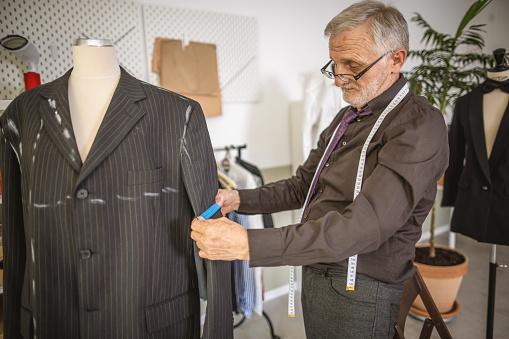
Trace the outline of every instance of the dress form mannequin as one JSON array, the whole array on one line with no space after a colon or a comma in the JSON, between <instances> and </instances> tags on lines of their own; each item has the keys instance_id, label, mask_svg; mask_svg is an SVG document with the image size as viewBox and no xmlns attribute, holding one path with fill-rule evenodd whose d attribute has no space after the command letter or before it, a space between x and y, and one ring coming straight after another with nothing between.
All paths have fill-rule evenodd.
<instances>
[{"instance_id":1,"label":"dress form mannequin","mask_svg":"<svg viewBox=\"0 0 509 339\"><path fill-rule=\"evenodd\" d=\"M484 125L488 158L489 158L499 127L501 121L505 111L509 103L509 93L504 92L499 89L496 89L483 95L483 109ZM504 82L509 80L509 67L503 64L503 58L505 50L503 51L496 50L494 53L497 58L497 51L501 52L502 58L499 64L494 68L490 69L487 73L487 78L500 82Z\"/></svg>"},{"instance_id":2,"label":"dress form mannequin","mask_svg":"<svg viewBox=\"0 0 509 339\"><path fill-rule=\"evenodd\" d=\"M84 162L90 150L120 78L120 70L114 48L108 40L77 39L73 47L73 62L74 66L69 79L69 105L74 132L81 159Z\"/></svg>"},{"instance_id":3,"label":"dress form mannequin","mask_svg":"<svg viewBox=\"0 0 509 339\"><path fill-rule=\"evenodd\" d=\"M489 159L491 152L502 119L509 103L509 94L497 88L483 95L483 113L487 153ZM497 268L506 266L497 264L496 244L492 244L491 248L489 278L488 303L487 317L486 338L489 339L493 338L493 332L495 308L496 274ZM504 82L509 81L509 67L504 62L505 49L498 49L493 52L495 57L497 64L494 68L490 69L487 74L488 79L500 82Z\"/></svg>"}]
</instances>

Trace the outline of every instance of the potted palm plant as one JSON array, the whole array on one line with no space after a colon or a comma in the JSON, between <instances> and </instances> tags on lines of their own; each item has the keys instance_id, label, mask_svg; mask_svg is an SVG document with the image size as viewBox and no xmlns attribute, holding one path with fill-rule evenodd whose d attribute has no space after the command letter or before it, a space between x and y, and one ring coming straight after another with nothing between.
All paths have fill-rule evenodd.
<instances>
[{"instance_id":1,"label":"potted palm plant","mask_svg":"<svg viewBox=\"0 0 509 339\"><path fill-rule=\"evenodd\" d=\"M419 95L423 95L444 114L451 109L459 97L471 91L485 79L487 68L494 64L494 55L481 53L484 46L484 24L469 25L472 20L484 9L490 4L492 0L477 0L472 4L463 17L454 35L438 32L418 13L410 19L425 31L421 41L425 44L425 49L409 51L409 59L418 59L419 63L408 72L404 72L412 90ZM429 244L417 244L416 249L416 256L415 263L424 279L439 310L444 318L448 318L459 312L459 306L455 300L463 275L467 273L468 261L467 256L459 251L436 245L434 236L436 208L434 204L430 217L430 239ZM416 315L428 316L419 297L414 304L412 310ZM446 287L453 287L453 291L445 292ZM442 284L443 275L449 275Z\"/></svg>"}]
</instances>

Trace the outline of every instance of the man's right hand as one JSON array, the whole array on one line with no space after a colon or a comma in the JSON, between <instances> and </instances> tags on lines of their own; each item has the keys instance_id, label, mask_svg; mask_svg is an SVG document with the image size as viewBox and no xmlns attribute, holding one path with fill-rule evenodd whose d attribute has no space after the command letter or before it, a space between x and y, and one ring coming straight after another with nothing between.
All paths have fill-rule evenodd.
<instances>
[{"instance_id":1,"label":"man's right hand","mask_svg":"<svg viewBox=\"0 0 509 339\"><path fill-rule=\"evenodd\" d=\"M216 203L221 206L221 211L224 217L228 212L234 210L238 210L240 203L240 199L238 191L234 190L219 189L215 199Z\"/></svg>"}]
</instances>

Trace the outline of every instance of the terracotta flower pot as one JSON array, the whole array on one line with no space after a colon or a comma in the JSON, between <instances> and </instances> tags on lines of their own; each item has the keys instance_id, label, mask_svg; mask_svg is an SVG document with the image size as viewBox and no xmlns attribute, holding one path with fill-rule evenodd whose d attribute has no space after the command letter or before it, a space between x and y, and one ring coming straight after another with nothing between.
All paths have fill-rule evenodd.
<instances>
[{"instance_id":1,"label":"terracotta flower pot","mask_svg":"<svg viewBox=\"0 0 509 339\"><path fill-rule=\"evenodd\" d=\"M444 249L458 253L464 257L465 261L460 264L452 266L436 266L423 264L416 262L414 264L418 269L438 309L444 319L455 315L459 310L459 304L455 301L462 280L468 269L468 257L460 251L443 246L435 245L435 247ZM412 311L420 315L427 316L425 307L420 297L417 297L412 306ZM429 247L429 244L417 244L416 247Z\"/></svg>"}]
</instances>

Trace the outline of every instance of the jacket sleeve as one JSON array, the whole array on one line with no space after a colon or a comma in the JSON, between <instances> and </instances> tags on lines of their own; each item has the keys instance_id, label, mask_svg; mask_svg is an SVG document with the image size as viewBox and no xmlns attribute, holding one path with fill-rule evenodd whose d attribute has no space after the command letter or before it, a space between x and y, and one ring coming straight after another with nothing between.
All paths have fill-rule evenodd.
<instances>
[{"instance_id":1,"label":"jacket sleeve","mask_svg":"<svg viewBox=\"0 0 509 339\"><path fill-rule=\"evenodd\" d=\"M209 136L202 110L198 103L191 101L191 104L186 113L186 121L185 132L181 140L181 162L185 187L194 210L195 215L201 214L214 203L218 188L217 169ZM233 338L233 325L231 275L231 263L222 261L212 261L206 260L207 278L207 307L206 318L203 333L203 338ZM212 218L221 217L221 213L217 212Z\"/></svg>"},{"instance_id":2,"label":"jacket sleeve","mask_svg":"<svg viewBox=\"0 0 509 339\"><path fill-rule=\"evenodd\" d=\"M0 154L0 170L2 177L2 196L3 222L2 229L4 272L3 284L4 288L3 308L4 320L4 332L5 338L21 338L20 325L21 300L26 258L25 241L22 207L21 186L21 176L19 164L17 156L5 134L14 134L9 132L10 128L6 127L5 119L8 114L9 108L1 119Z\"/></svg>"},{"instance_id":3,"label":"jacket sleeve","mask_svg":"<svg viewBox=\"0 0 509 339\"><path fill-rule=\"evenodd\" d=\"M462 172L465 155L465 147L466 141L463 127L461 121L461 116L462 112L461 105L462 98L460 98L456 106L455 106L453 118L449 133L449 145L450 153L449 166L445 173L444 178L443 196L441 204L443 206L454 206L457 194L459 180Z\"/></svg>"}]
</instances>

